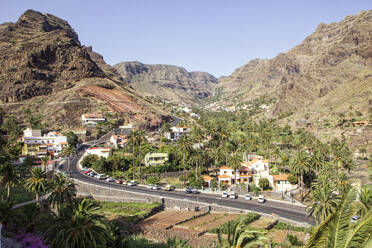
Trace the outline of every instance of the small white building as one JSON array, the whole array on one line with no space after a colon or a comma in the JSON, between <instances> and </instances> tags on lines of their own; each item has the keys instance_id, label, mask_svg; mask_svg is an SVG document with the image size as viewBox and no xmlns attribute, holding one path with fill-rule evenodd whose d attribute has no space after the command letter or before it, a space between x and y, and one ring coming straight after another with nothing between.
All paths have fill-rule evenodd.
<instances>
[{"instance_id":1,"label":"small white building","mask_svg":"<svg viewBox=\"0 0 372 248\"><path fill-rule=\"evenodd\" d=\"M184 135L188 135L190 132L191 131L189 127L185 126L182 126L178 127L172 127L170 128L170 132L166 132L165 135L166 138L172 141L176 141L182 137Z\"/></svg>"},{"instance_id":2,"label":"small white building","mask_svg":"<svg viewBox=\"0 0 372 248\"><path fill-rule=\"evenodd\" d=\"M113 146L113 147L117 149L119 147L124 147L128 140L128 137L126 135L122 135L118 134L120 135L113 135L110 137L110 141Z\"/></svg>"},{"instance_id":3,"label":"small white building","mask_svg":"<svg viewBox=\"0 0 372 248\"><path fill-rule=\"evenodd\" d=\"M88 149L87 152L88 155L96 155L100 157L104 157L107 158L112 155L112 150L111 148L103 147L92 147Z\"/></svg>"},{"instance_id":4,"label":"small white building","mask_svg":"<svg viewBox=\"0 0 372 248\"><path fill-rule=\"evenodd\" d=\"M296 188L296 185L292 185L288 180L288 174L282 174L280 175L272 175L273 181L273 189L277 191L283 192L287 192L288 191Z\"/></svg>"},{"instance_id":5,"label":"small white building","mask_svg":"<svg viewBox=\"0 0 372 248\"><path fill-rule=\"evenodd\" d=\"M105 122L106 120L102 114L95 114L89 113L91 114L82 114L81 118L84 125L90 125L88 124L94 125L98 124L100 122Z\"/></svg>"},{"instance_id":6,"label":"small white building","mask_svg":"<svg viewBox=\"0 0 372 248\"><path fill-rule=\"evenodd\" d=\"M147 153L145 157L145 164L146 166L150 166L163 165L167 160L168 162L168 154L166 153Z\"/></svg>"}]
</instances>

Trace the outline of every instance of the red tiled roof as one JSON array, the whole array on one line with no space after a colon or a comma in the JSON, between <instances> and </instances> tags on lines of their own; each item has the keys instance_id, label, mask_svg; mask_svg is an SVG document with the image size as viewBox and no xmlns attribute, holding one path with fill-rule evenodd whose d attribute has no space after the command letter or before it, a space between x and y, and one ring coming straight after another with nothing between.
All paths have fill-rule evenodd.
<instances>
[{"instance_id":1,"label":"red tiled roof","mask_svg":"<svg viewBox=\"0 0 372 248\"><path fill-rule=\"evenodd\" d=\"M282 174L280 175L273 175L274 182L275 181L286 181L288 180L288 176L290 175L286 174Z\"/></svg>"},{"instance_id":2,"label":"red tiled roof","mask_svg":"<svg viewBox=\"0 0 372 248\"><path fill-rule=\"evenodd\" d=\"M84 114L82 115L86 118L103 118L103 115L102 114L98 114L93 113L89 114Z\"/></svg>"},{"instance_id":3,"label":"red tiled roof","mask_svg":"<svg viewBox=\"0 0 372 248\"><path fill-rule=\"evenodd\" d=\"M219 178L232 178L228 175L224 174L219 176L217 177Z\"/></svg>"},{"instance_id":4,"label":"red tiled roof","mask_svg":"<svg viewBox=\"0 0 372 248\"><path fill-rule=\"evenodd\" d=\"M210 181L213 179L209 176L205 175L203 177L204 181Z\"/></svg>"},{"instance_id":5,"label":"red tiled roof","mask_svg":"<svg viewBox=\"0 0 372 248\"><path fill-rule=\"evenodd\" d=\"M223 166L218 169L222 170L233 170L233 168L227 166Z\"/></svg>"}]
</instances>

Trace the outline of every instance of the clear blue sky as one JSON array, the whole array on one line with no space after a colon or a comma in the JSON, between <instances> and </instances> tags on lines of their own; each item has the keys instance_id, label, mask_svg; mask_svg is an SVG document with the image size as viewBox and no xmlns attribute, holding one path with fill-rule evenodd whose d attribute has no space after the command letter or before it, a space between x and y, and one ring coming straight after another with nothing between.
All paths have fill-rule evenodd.
<instances>
[{"instance_id":1,"label":"clear blue sky","mask_svg":"<svg viewBox=\"0 0 372 248\"><path fill-rule=\"evenodd\" d=\"M251 0L223 0L124 0L120 1L100 0L81 1L77 0L65 0L61 1L47 0L1 0L0 23L8 21L15 22L26 9L32 9L42 12L50 13L68 21L78 34L82 44L93 46L94 50L103 55L107 63L114 64L124 61L138 61L151 64L171 64L185 67L188 70L206 71L216 76L227 75L250 60L256 58L272 58L281 52L285 52L299 43L316 29L317 25L322 22L327 23L340 21L347 15L356 14L363 10L371 9L372 4L371 0L335 0L331 1L317 0L308 1L294 0L267 0L263 1Z\"/></svg>"}]
</instances>

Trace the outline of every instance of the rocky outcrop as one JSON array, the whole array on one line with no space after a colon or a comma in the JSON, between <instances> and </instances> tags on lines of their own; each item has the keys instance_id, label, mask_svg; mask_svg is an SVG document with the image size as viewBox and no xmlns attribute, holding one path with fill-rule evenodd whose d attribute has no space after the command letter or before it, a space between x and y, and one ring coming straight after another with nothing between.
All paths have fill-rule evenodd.
<instances>
[{"instance_id":1,"label":"rocky outcrop","mask_svg":"<svg viewBox=\"0 0 372 248\"><path fill-rule=\"evenodd\" d=\"M137 62L123 62L114 66L126 82L130 84L137 92L145 96L153 96L177 102L183 101L190 102L199 99L205 98L211 95L214 87L218 81L215 77L205 72L189 72L181 67L169 65L148 65Z\"/></svg>"},{"instance_id":2,"label":"rocky outcrop","mask_svg":"<svg viewBox=\"0 0 372 248\"><path fill-rule=\"evenodd\" d=\"M349 107L367 114L368 108L368 95L371 95L372 87L372 10L362 12L356 15L347 17L340 23L320 24L315 31L300 44L289 51L278 55L272 59L256 59L237 69L229 77L221 78L218 87L223 89L225 97L224 101L228 103L232 99L239 102L251 100L263 96L268 96L276 99L276 103L271 109L271 113L277 116L286 112L299 112L306 113L305 108L309 111L316 111L332 106L341 112L345 112Z\"/></svg>"}]
</instances>

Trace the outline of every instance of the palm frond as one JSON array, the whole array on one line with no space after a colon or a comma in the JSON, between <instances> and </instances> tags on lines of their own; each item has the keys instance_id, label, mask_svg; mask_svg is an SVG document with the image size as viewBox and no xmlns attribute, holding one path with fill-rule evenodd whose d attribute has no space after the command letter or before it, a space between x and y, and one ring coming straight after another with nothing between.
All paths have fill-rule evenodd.
<instances>
[{"instance_id":1,"label":"palm frond","mask_svg":"<svg viewBox=\"0 0 372 248\"><path fill-rule=\"evenodd\" d=\"M372 236L372 210L369 210L364 216L363 218L358 221L358 222L352 230L345 244L345 247L363 247L371 240Z\"/></svg>"}]
</instances>

